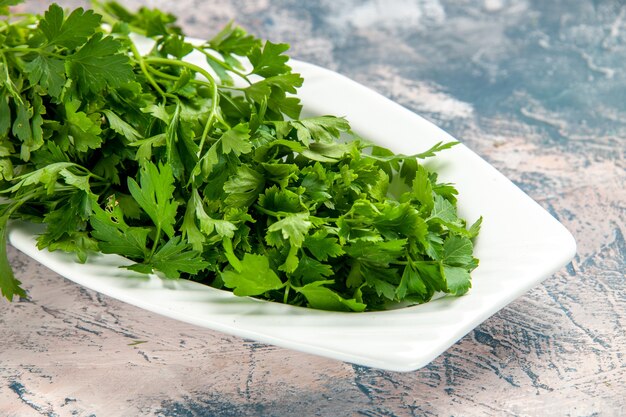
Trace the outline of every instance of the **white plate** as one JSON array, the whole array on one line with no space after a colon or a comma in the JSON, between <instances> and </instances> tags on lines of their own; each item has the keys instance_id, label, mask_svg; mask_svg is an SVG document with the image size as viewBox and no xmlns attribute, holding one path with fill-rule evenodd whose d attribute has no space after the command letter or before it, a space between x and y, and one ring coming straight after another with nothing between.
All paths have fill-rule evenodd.
<instances>
[{"instance_id":1,"label":"white plate","mask_svg":"<svg viewBox=\"0 0 626 417\"><path fill-rule=\"evenodd\" d=\"M12 245L59 274L83 286L144 309L175 319L249 339L362 365L397 371L410 371L423 367L490 316L568 263L575 254L575 242L571 234L547 212L489 164L463 145L458 145L430 161L428 167L439 171L441 180L455 183L459 191L459 214L471 221L482 215L484 219L481 233L475 244L475 256L480 259L480 267L473 272L473 287L467 295L458 298L446 297L419 306L383 312L359 313L327 312L238 297L230 293L189 281L164 281L156 277L148 277L117 267L130 261L115 255L93 255L86 264L75 263L74 256L59 252L39 251L36 247L36 226L19 223L12 224L9 236ZM451 136L421 117L361 85L337 73L309 64L291 60L294 70L302 74L305 82L299 93L307 113L343 115L347 117L355 131L365 138L398 152L409 154L424 151L437 142L454 140ZM205 66L202 57L192 55L189 61Z\"/></svg>"}]
</instances>

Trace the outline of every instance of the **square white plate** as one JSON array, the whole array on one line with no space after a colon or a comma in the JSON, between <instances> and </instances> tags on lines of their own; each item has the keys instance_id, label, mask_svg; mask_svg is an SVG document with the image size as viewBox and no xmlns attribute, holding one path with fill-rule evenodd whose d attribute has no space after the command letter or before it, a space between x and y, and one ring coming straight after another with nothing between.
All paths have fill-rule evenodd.
<instances>
[{"instance_id":1,"label":"square white plate","mask_svg":"<svg viewBox=\"0 0 626 417\"><path fill-rule=\"evenodd\" d=\"M238 297L230 293L189 281L165 281L153 276L148 277L117 267L131 262L115 255L94 255L84 264L76 263L72 254L37 250L36 244L37 226L13 222L9 236L12 245L57 273L85 287L147 310L175 319L249 339L358 364L396 371L410 371L423 367L490 316L568 263L575 254L575 242L572 236L558 221L484 160L463 145L458 145L429 161L426 166L439 172L442 181L455 183L459 193L459 214L471 222L483 215L482 231L475 244L475 256L480 259L480 266L472 273L473 287L467 295L458 298L446 297L422 305L390 311L361 313L327 312ZM437 142L455 140L451 136L421 117L365 87L337 73L309 64L292 60L291 66L306 79L299 93L307 114L329 114L346 116L355 131L363 137L398 152L409 154L424 151ZM202 57L193 54L189 61L205 66Z\"/></svg>"}]
</instances>

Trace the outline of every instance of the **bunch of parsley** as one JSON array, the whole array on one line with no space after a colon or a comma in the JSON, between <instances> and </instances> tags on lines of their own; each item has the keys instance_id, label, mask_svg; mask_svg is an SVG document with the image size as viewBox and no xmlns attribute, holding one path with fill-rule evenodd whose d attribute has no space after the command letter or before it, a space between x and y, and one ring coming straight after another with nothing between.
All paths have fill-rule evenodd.
<instances>
[{"instance_id":1,"label":"bunch of parsley","mask_svg":"<svg viewBox=\"0 0 626 417\"><path fill-rule=\"evenodd\" d=\"M43 15L11 15L9 8L20 0L0 0L0 72L0 271L0 290L7 299L26 294L12 273L6 254L7 221L14 217L48 226L38 238L38 248L74 252L83 263L91 252L120 254L136 262L126 268L174 279L184 277L248 296L321 309L357 311L380 309L395 303L423 303L439 292L461 295L470 288L470 273L477 265L471 241L479 231L480 219L470 227L456 213L456 190L417 162L453 145L440 143L419 155L397 155L353 137L352 141L337 140L352 133L348 122L341 117L327 116L300 119L301 103L294 93L304 80L288 66L287 45L263 42L230 23L212 39L199 45L187 42L171 15L144 7L133 13L115 2L93 4L98 13L80 8L68 13L54 3ZM150 53L141 56L131 34L151 38L155 43ZM205 56L210 72L183 59L195 50Z\"/></svg>"}]
</instances>

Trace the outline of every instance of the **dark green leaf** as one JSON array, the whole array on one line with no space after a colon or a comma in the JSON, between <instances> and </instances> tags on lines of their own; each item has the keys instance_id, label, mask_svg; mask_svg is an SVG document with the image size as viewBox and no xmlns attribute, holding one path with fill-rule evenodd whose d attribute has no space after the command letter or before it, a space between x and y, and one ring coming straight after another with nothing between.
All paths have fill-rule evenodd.
<instances>
[{"instance_id":1,"label":"dark green leaf","mask_svg":"<svg viewBox=\"0 0 626 417\"><path fill-rule=\"evenodd\" d=\"M169 237L173 237L178 203L172 199L175 188L172 170L169 165L159 165L159 167L150 162L142 166L139 179L141 186L132 178L128 177L128 187L131 194L140 207L146 212L158 229L164 231Z\"/></svg>"},{"instance_id":2,"label":"dark green leaf","mask_svg":"<svg viewBox=\"0 0 626 417\"><path fill-rule=\"evenodd\" d=\"M30 84L38 84L54 98L59 98L66 83L64 62L62 60L42 55L38 55L33 61L29 62L25 65L25 69L28 74Z\"/></svg>"},{"instance_id":3,"label":"dark green leaf","mask_svg":"<svg viewBox=\"0 0 626 417\"><path fill-rule=\"evenodd\" d=\"M49 45L57 45L72 49L84 44L90 36L94 34L96 29L100 26L101 16L94 13L91 9L86 11L81 8L75 9L64 21L64 13L62 8L56 4L52 4L45 13L43 18L39 24L39 28L43 33L46 38Z\"/></svg>"},{"instance_id":4,"label":"dark green leaf","mask_svg":"<svg viewBox=\"0 0 626 417\"><path fill-rule=\"evenodd\" d=\"M133 80L134 76L128 57L117 52L121 49L121 44L110 36L103 37L102 33L97 33L83 46L74 54L70 57L69 66L71 78L75 80L79 89L83 95L90 93L98 93L106 88L115 88Z\"/></svg>"},{"instance_id":5,"label":"dark green leaf","mask_svg":"<svg viewBox=\"0 0 626 417\"><path fill-rule=\"evenodd\" d=\"M196 274L200 271L206 268L210 264L201 258L201 253L192 249L189 245L182 241L180 235L171 239L156 252L148 264L152 268L163 273L168 278L176 279L181 277L181 273Z\"/></svg>"},{"instance_id":6,"label":"dark green leaf","mask_svg":"<svg viewBox=\"0 0 626 417\"><path fill-rule=\"evenodd\" d=\"M238 208L250 206L256 200L263 189L265 183L264 178L260 173L245 165L242 165L234 176L231 176L224 185L223 188L227 195L225 202L228 205Z\"/></svg>"}]
</instances>

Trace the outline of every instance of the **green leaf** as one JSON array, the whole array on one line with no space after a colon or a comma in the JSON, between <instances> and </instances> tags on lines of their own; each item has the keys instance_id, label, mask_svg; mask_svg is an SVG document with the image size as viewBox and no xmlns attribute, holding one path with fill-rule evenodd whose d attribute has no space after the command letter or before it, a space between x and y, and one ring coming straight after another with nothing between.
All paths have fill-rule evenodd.
<instances>
[{"instance_id":1,"label":"green leaf","mask_svg":"<svg viewBox=\"0 0 626 417\"><path fill-rule=\"evenodd\" d=\"M300 201L299 195L287 189L280 189L275 185L266 189L264 194L260 195L259 200L259 205L267 210L275 212L294 213L301 212L303 208Z\"/></svg>"},{"instance_id":2,"label":"green leaf","mask_svg":"<svg viewBox=\"0 0 626 417\"><path fill-rule=\"evenodd\" d=\"M48 191L52 193L60 171L75 165L75 164L67 162L61 162L57 163L52 163L39 169L19 176L13 179L19 181L11 187L0 191L3 193L11 193L19 191L22 188L39 183L43 184Z\"/></svg>"},{"instance_id":3,"label":"green leaf","mask_svg":"<svg viewBox=\"0 0 626 417\"><path fill-rule=\"evenodd\" d=\"M345 253L335 237L329 237L324 233L317 232L313 235L306 236L303 246L307 249L318 259L322 261L327 261L329 257L335 258Z\"/></svg>"},{"instance_id":4,"label":"green leaf","mask_svg":"<svg viewBox=\"0 0 626 417\"><path fill-rule=\"evenodd\" d=\"M257 103L263 111L268 110L274 113L271 115L273 119L282 120L284 114L293 119L298 119L302 106L298 97L287 97L286 93L295 93L297 87L301 86L303 82L302 77L298 74L283 74L281 75L273 76L257 82L247 87L244 91L247 98Z\"/></svg>"},{"instance_id":5,"label":"green leaf","mask_svg":"<svg viewBox=\"0 0 626 417\"><path fill-rule=\"evenodd\" d=\"M73 232L66 236L58 239L52 242L46 243L47 250L52 251L60 250L66 252L75 253L78 261L81 263L85 263L89 254L93 252L97 252L99 249L98 243L96 240L89 237L86 232Z\"/></svg>"},{"instance_id":6,"label":"green leaf","mask_svg":"<svg viewBox=\"0 0 626 417\"><path fill-rule=\"evenodd\" d=\"M433 209L430 215L429 219L436 219L442 221L446 223L456 223L458 219L456 212L456 208L447 200L439 195L435 195Z\"/></svg>"},{"instance_id":7,"label":"green leaf","mask_svg":"<svg viewBox=\"0 0 626 417\"><path fill-rule=\"evenodd\" d=\"M32 142L32 129L30 124L30 120L33 115L33 109L25 102L17 103L17 112L15 120L13 124L12 133L19 139L23 142L26 143Z\"/></svg>"},{"instance_id":8,"label":"green leaf","mask_svg":"<svg viewBox=\"0 0 626 417\"><path fill-rule=\"evenodd\" d=\"M193 51L193 46L189 43L185 42L185 37L178 35L169 35L165 40L163 44L163 52L164 52L177 58L177 59L181 59Z\"/></svg>"},{"instance_id":9,"label":"green leaf","mask_svg":"<svg viewBox=\"0 0 626 417\"><path fill-rule=\"evenodd\" d=\"M310 228L311 228L312 224L309 220L309 213L295 213L293 214L289 214L282 219L272 224L267 230L270 232L280 231L284 239L288 239L294 247L301 247L304 241L304 238Z\"/></svg>"},{"instance_id":10,"label":"green leaf","mask_svg":"<svg viewBox=\"0 0 626 417\"><path fill-rule=\"evenodd\" d=\"M154 269L163 273L167 278L176 279L180 278L181 273L187 273L193 275L208 267L209 263L202 259L201 253L192 249L187 243L183 242L180 236L176 236L170 240L155 253L147 265Z\"/></svg>"},{"instance_id":11,"label":"green leaf","mask_svg":"<svg viewBox=\"0 0 626 417\"><path fill-rule=\"evenodd\" d=\"M261 46L261 41L253 36L247 34L245 30L240 27L234 25L232 21L226 24L219 33L212 38L208 43L211 48L223 54L233 54L241 56L247 56L253 48Z\"/></svg>"},{"instance_id":12,"label":"green leaf","mask_svg":"<svg viewBox=\"0 0 626 417\"><path fill-rule=\"evenodd\" d=\"M296 120L291 123L296 130L298 139L307 147L311 141L329 143L334 143L340 136L341 132L346 132L350 130L350 126L346 119L342 117L328 116L321 116L312 118Z\"/></svg>"},{"instance_id":13,"label":"green leaf","mask_svg":"<svg viewBox=\"0 0 626 417\"><path fill-rule=\"evenodd\" d=\"M443 275L443 271L440 263L416 262L415 265L421 279L426 285L430 292L447 292L448 290L445 278Z\"/></svg>"},{"instance_id":14,"label":"green leaf","mask_svg":"<svg viewBox=\"0 0 626 417\"><path fill-rule=\"evenodd\" d=\"M0 7L8 6L12 6L20 4L24 2L24 0L0 0Z\"/></svg>"},{"instance_id":15,"label":"green leaf","mask_svg":"<svg viewBox=\"0 0 626 417\"><path fill-rule=\"evenodd\" d=\"M466 269L458 267L443 265L441 269L441 273L444 278L446 282L447 288L447 292L457 296L465 294L471 286L471 282L470 273Z\"/></svg>"},{"instance_id":16,"label":"green leaf","mask_svg":"<svg viewBox=\"0 0 626 417\"><path fill-rule=\"evenodd\" d=\"M443 260L445 264L455 266L462 266L470 263L473 259L472 252L473 254L473 245L469 238L457 236L450 236L444 241L443 248Z\"/></svg>"},{"instance_id":17,"label":"green leaf","mask_svg":"<svg viewBox=\"0 0 626 417\"><path fill-rule=\"evenodd\" d=\"M283 264L278 267L278 269L287 273L290 274L295 272L299 264L298 254L299 252L299 248L293 244L290 245L288 254Z\"/></svg>"},{"instance_id":18,"label":"green leaf","mask_svg":"<svg viewBox=\"0 0 626 417\"><path fill-rule=\"evenodd\" d=\"M315 161L324 162L331 162L329 163L337 162L354 149L354 143L333 143L331 144L319 142L312 142L307 149L304 150L300 153L307 158Z\"/></svg>"},{"instance_id":19,"label":"green leaf","mask_svg":"<svg viewBox=\"0 0 626 417\"><path fill-rule=\"evenodd\" d=\"M11 112L8 101L8 97L0 96L0 139L5 138L7 135L11 126Z\"/></svg>"},{"instance_id":20,"label":"green leaf","mask_svg":"<svg viewBox=\"0 0 626 417\"><path fill-rule=\"evenodd\" d=\"M0 219L0 293L11 302L14 296L25 297L27 296L25 290L20 286L21 282L15 278L10 264L8 260L7 251L7 236L8 232L6 223L8 218L5 216Z\"/></svg>"},{"instance_id":21,"label":"green leaf","mask_svg":"<svg viewBox=\"0 0 626 417\"><path fill-rule=\"evenodd\" d=\"M400 283L396 289L395 295L399 301L405 298L407 294L415 294L426 295L427 291L426 287L420 276L417 272L411 265L408 265L404 268Z\"/></svg>"},{"instance_id":22,"label":"green leaf","mask_svg":"<svg viewBox=\"0 0 626 417\"><path fill-rule=\"evenodd\" d=\"M390 272L388 271L383 271L370 268L367 268L366 272L364 273L365 281L369 287L373 288L378 296L381 297L381 296L389 300L394 300L396 295L396 291L397 287L385 279L388 277L384 276Z\"/></svg>"},{"instance_id":23,"label":"green leaf","mask_svg":"<svg viewBox=\"0 0 626 417\"><path fill-rule=\"evenodd\" d=\"M39 23L39 28L46 38L48 45L57 45L72 49L84 44L90 36L94 34L96 29L100 27L101 16L93 12L93 10L85 10L81 8L75 9L64 21L64 13L62 8L56 4L52 4L45 13L43 18Z\"/></svg>"},{"instance_id":24,"label":"green leaf","mask_svg":"<svg viewBox=\"0 0 626 417\"><path fill-rule=\"evenodd\" d=\"M142 135L133 127L130 124L123 120L111 110L106 109L102 111L106 116L108 120L109 124L112 129L130 142L134 142L138 140L142 139Z\"/></svg>"},{"instance_id":25,"label":"green leaf","mask_svg":"<svg viewBox=\"0 0 626 417\"><path fill-rule=\"evenodd\" d=\"M38 84L54 98L57 99L59 98L66 82L65 73L65 66L63 61L59 59L53 58L43 55L38 55L35 59L29 62L24 66L25 70L28 75L29 82L34 85Z\"/></svg>"},{"instance_id":26,"label":"green leaf","mask_svg":"<svg viewBox=\"0 0 626 417\"><path fill-rule=\"evenodd\" d=\"M483 217L481 216L471 225L469 231L469 236L467 236L471 239L475 238L479 233L482 225Z\"/></svg>"},{"instance_id":27,"label":"green leaf","mask_svg":"<svg viewBox=\"0 0 626 417\"><path fill-rule=\"evenodd\" d=\"M214 231L222 238L233 238L234 232L238 229L234 224L229 221L221 219L212 219L206 212L202 200L197 190L193 189L191 198L188 203L188 209L193 210L193 214L200 224L200 230L207 236L211 235Z\"/></svg>"},{"instance_id":28,"label":"green leaf","mask_svg":"<svg viewBox=\"0 0 626 417\"><path fill-rule=\"evenodd\" d=\"M439 142L426 151L419 153L411 155L400 154L384 155L367 155L368 158L374 159L382 162L405 161L407 160L424 159L435 156L436 153L450 148L454 146L459 144L459 142L449 142L445 143Z\"/></svg>"},{"instance_id":29,"label":"green leaf","mask_svg":"<svg viewBox=\"0 0 626 417\"><path fill-rule=\"evenodd\" d=\"M294 164L288 164L284 162L279 162L277 163L261 163L267 180L269 182L277 183L281 188L285 188L289 185L290 181L296 179L299 171L299 167Z\"/></svg>"},{"instance_id":30,"label":"green leaf","mask_svg":"<svg viewBox=\"0 0 626 417\"><path fill-rule=\"evenodd\" d=\"M241 123L226 131L220 138L222 146L222 150L224 154L228 154L232 152L237 156L249 153L252 149L252 145L250 142L250 131L247 123Z\"/></svg>"},{"instance_id":31,"label":"green leaf","mask_svg":"<svg viewBox=\"0 0 626 417\"><path fill-rule=\"evenodd\" d=\"M0 180L4 180L9 181L13 179L14 171L14 167L10 159L6 158L0 158Z\"/></svg>"},{"instance_id":32,"label":"green leaf","mask_svg":"<svg viewBox=\"0 0 626 417\"><path fill-rule=\"evenodd\" d=\"M235 175L231 176L224 185L223 188L227 195L225 200L225 204L236 208L247 207L257 200L258 196L262 192L265 183L263 175L246 165L242 165L238 169Z\"/></svg>"},{"instance_id":33,"label":"green leaf","mask_svg":"<svg viewBox=\"0 0 626 417\"><path fill-rule=\"evenodd\" d=\"M434 201L432 187L428 173L422 165L417 164L415 175L412 186L412 194L426 210L426 214L429 214L433 208L435 203Z\"/></svg>"},{"instance_id":34,"label":"green leaf","mask_svg":"<svg viewBox=\"0 0 626 417\"><path fill-rule=\"evenodd\" d=\"M43 249L58 241L63 237L71 236L84 227L84 222L89 219L92 213L92 202L88 193L78 190L69 196L63 196L53 210L46 213L43 220L47 226L45 232L37 238L37 244L39 249Z\"/></svg>"},{"instance_id":35,"label":"green leaf","mask_svg":"<svg viewBox=\"0 0 626 417\"><path fill-rule=\"evenodd\" d=\"M68 61L70 77L76 81L79 91L84 95L91 93L98 93L106 88L116 88L135 79L128 56L118 53L122 45L110 36L103 37L102 33L97 33L83 46L74 54L70 56Z\"/></svg>"},{"instance_id":36,"label":"green leaf","mask_svg":"<svg viewBox=\"0 0 626 417\"><path fill-rule=\"evenodd\" d=\"M132 259L144 259L147 255L147 239L150 229L146 228L130 227L124 222L122 213L119 209L109 212L105 211L96 204L93 204L93 214L90 219L90 223L93 228L91 235L99 241L98 246L103 253L121 254Z\"/></svg>"},{"instance_id":37,"label":"green leaf","mask_svg":"<svg viewBox=\"0 0 626 417\"><path fill-rule=\"evenodd\" d=\"M100 123L100 114L88 115L82 111L77 111L81 104L76 100L65 102L66 119L69 125L68 132L73 144L77 151L82 152L86 152L90 149L96 149L100 147L102 143Z\"/></svg>"},{"instance_id":38,"label":"green leaf","mask_svg":"<svg viewBox=\"0 0 626 417\"><path fill-rule=\"evenodd\" d=\"M318 280L322 280L334 274L332 267L328 264L324 264L315 259L303 255L299 260L296 268L293 273L294 276L301 279L304 284Z\"/></svg>"},{"instance_id":39,"label":"green leaf","mask_svg":"<svg viewBox=\"0 0 626 417\"><path fill-rule=\"evenodd\" d=\"M234 294L240 296L250 296L259 295L271 290L281 289L284 285L274 271L270 268L268 258L264 256L246 253L241 261L241 271L224 271L221 275L222 279L227 287L234 289Z\"/></svg>"},{"instance_id":40,"label":"green leaf","mask_svg":"<svg viewBox=\"0 0 626 417\"><path fill-rule=\"evenodd\" d=\"M263 47L256 47L249 55L249 59L254 68L252 72L265 78L274 76L290 72L291 68L286 64L289 59L289 56L282 54L289 49L289 44L275 44L269 41L266 41Z\"/></svg>"},{"instance_id":41,"label":"green leaf","mask_svg":"<svg viewBox=\"0 0 626 417\"><path fill-rule=\"evenodd\" d=\"M75 187L80 190L90 193L91 189L90 188L89 181L90 177L87 175L78 175L74 173L67 169L63 169L59 171L59 175L63 177L66 183Z\"/></svg>"},{"instance_id":42,"label":"green leaf","mask_svg":"<svg viewBox=\"0 0 626 417\"><path fill-rule=\"evenodd\" d=\"M375 242L361 240L354 242L349 245L344 247L344 251L351 257L365 262L382 266L386 266L401 257L405 251L406 239L398 239L394 240Z\"/></svg>"},{"instance_id":43,"label":"green leaf","mask_svg":"<svg viewBox=\"0 0 626 417\"><path fill-rule=\"evenodd\" d=\"M163 231L171 238L173 237L178 203L172 198L175 190L173 173L170 166L159 164L159 168L154 163L148 162L141 167L140 172L140 182L141 186L132 178L128 177L128 187L131 194L140 207L146 212L158 229Z\"/></svg>"},{"instance_id":44,"label":"green leaf","mask_svg":"<svg viewBox=\"0 0 626 417\"><path fill-rule=\"evenodd\" d=\"M196 223L196 208L193 201L194 197L192 196L187 204L181 227L181 231L183 236L195 251L202 251L204 243L206 242L206 238L203 233L201 233Z\"/></svg>"},{"instance_id":45,"label":"green leaf","mask_svg":"<svg viewBox=\"0 0 626 417\"><path fill-rule=\"evenodd\" d=\"M295 290L304 295L308 302L310 307L323 310L340 311L350 311L361 312L365 310L367 306L366 304L359 302L355 299L345 299L336 292L322 285L334 284L334 281L330 280L324 281L316 281L299 288L295 288Z\"/></svg>"},{"instance_id":46,"label":"green leaf","mask_svg":"<svg viewBox=\"0 0 626 417\"><path fill-rule=\"evenodd\" d=\"M373 224L380 233L385 237L389 239L396 239L406 237L410 237L414 238L418 241L424 243L427 232L427 227L426 223L415 208L406 202L398 205L394 205L387 203L382 212L373 220Z\"/></svg>"}]
</instances>

